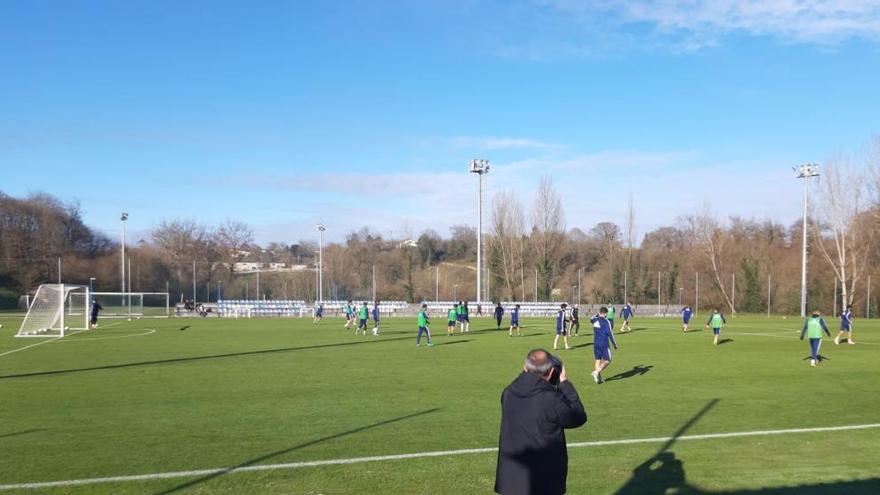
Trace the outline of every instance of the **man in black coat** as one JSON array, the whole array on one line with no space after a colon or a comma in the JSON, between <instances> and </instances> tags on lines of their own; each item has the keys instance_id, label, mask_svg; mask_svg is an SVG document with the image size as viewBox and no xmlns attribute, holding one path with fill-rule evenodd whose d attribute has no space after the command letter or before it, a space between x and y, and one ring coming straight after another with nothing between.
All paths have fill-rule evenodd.
<instances>
[{"instance_id":1,"label":"man in black coat","mask_svg":"<svg viewBox=\"0 0 880 495\"><path fill-rule=\"evenodd\" d=\"M528 352L523 373L502 392L502 414L495 487L496 492L503 495L524 494L536 494L553 495L565 493L568 457L564 429L579 427L587 421L587 414L574 386L569 382L564 366L557 370L554 366L555 359L546 350L538 349Z\"/></svg>"}]
</instances>

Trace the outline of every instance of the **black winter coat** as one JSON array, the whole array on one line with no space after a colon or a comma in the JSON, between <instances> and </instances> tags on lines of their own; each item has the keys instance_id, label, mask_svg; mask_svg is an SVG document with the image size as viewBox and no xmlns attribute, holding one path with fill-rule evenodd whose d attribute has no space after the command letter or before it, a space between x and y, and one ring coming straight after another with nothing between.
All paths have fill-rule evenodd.
<instances>
[{"instance_id":1,"label":"black winter coat","mask_svg":"<svg viewBox=\"0 0 880 495\"><path fill-rule=\"evenodd\" d=\"M495 491L502 495L531 494L553 495L565 493L568 457L564 429L579 427L587 421L587 414L573 385L569 382L561 382L558 389L535 374L523 373L502 392L502 416L495 486Z\"/></svg>"}]
</instances>

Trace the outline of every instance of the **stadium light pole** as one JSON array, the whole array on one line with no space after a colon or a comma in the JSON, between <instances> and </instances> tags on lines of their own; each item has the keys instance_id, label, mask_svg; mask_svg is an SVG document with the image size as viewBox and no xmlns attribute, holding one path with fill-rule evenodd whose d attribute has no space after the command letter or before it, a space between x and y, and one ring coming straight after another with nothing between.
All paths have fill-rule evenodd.
<instances>
[{"instance_id":1,"label":"stadium light pole","mask_svg":"<svg viewBox=\"0 0 880 495\"><path fill-rule=\"evenodd\" d=\"M125 227L125 223L128 218L128 213L123 211L120 216L121 226L121 249L120 270L121 292L125 293Z\"/></svg>"},{"instance_id":2,"label":"stadium light pole","mask_svg":"<svg viewBox=\"0 0 880 495\"><path fill-rule=\"evenodd\" d=\"M323 301L323 263L322 259L323 253L323 243L325 228L324 224L317 224L316 229L318 233L319 239L319 250L318 273L318 299L319 303Z\"/></svg>"},{"instance_id":3,"label":"stadium light pole","mask_svg":"<svg viewBox=\"0 0 880 495\"><path fill-rule=\"evenodd\" d=\"M808 181L810 177L819 177L819 165L815 164L804 164L792 169L797 173L796 177L803 180L803 218L802 253L801 295L801 317L806 317L807 295L807 225L808 203Z\"/></svg>"},{"instance_id":4,"label":"stadium light pole","mask_svg":"<svg viewBox=\"0 0 880 495\"><path fill-rule=\"evenodd\" d=\"M482 265L482 241L481 237L482 225L482 202L483 176L489 173L490 167L490 161L483 159L472 159L469 164L469 171L478 175L478 205L477 238L477 276L476 299L478 306L482 299L481 287Z\"/></svg>"}]
</instances>

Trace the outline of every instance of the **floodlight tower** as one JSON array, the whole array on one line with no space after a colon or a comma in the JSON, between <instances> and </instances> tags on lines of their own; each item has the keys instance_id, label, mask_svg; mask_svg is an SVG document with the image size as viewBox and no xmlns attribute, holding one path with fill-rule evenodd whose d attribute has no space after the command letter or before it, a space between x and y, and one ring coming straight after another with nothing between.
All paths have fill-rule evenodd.
<instances>
[{"instance_id":1,"label":"floodlight tower","mask_svg":"<svg viewBox=\"0 0 880 495\"><path fill-rule=\"evenodd\" d=\"M129 214L123 211L120 216L121 226L121 255L120 266L121 288L121 292L126 293L125 286L125 223Z\"/></svg>"},{"instance_id":2,"label":"floodlight tower","mask_svg":"<svg viewBox=\"0 0 880 495\"><path fill-rule=\"evenodd\" d=\"M318 299L319 303L323 301L323 263L322 259L323 253L323 242L325 227L323 224L317 224L316 228L319 235L319 249L318 274L319 272L318 281Z\"/></svg>"},{"instance_id":3,"label":"floodlight tower","mask_svg":"<svg viewBox=\"0 0 880 495\"><path fill-rule=\"evenodd\" d=\"M489 173L490 167L490 162L485 159L472 159L469 164L469 171L478 175L478 207L477 250L477 278L476 299L477 305L481 304L482 294L482 289L481 285L482 277L482 241L481 237L482 225L482 203L483 181L483 176Z\"/></svg>"},{"instance_id":4,"label":"floodlight tower","mask_svg":"<svg viewBox=\"0 0 880 495\"><path fill-rule=\"evenodd\" d=\"M801 317L806 317L807 307L807 226L808 204L808 179L812 177L819 177L819 165L815 164L805 164L792 168L797 174L797 178L803 179L803 219L802 256Z\"/></svg>"}]
</instances>

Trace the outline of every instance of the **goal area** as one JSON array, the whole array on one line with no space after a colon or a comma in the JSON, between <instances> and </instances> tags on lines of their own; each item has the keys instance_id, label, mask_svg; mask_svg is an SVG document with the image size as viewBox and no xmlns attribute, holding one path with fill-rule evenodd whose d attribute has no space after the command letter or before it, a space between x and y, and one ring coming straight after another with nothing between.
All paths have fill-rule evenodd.
<instances>
[{"instance_id":1,"label":"goal area","mask_svg":"<svg viewBox=\"0 0 880 495\"><path fill-rule=\"evenodd\" d=\"M93 292L89 295L103 307L99 314L99 318L162 318L170 316L169 296L168 292Z\"/></svg>"},{"instance_id":2,"label":"goal area","mask_svg":"<svg viewBox=\"0 0 880 495\"><path fill-rule=\"evenodd\" d=\"M26 315L16 337L62 337L73 331L83 331L89 328L88 314L89 292L86 286L62 284L42 284L37 290L31 301Z\"/></svg>"}]
</instances>

